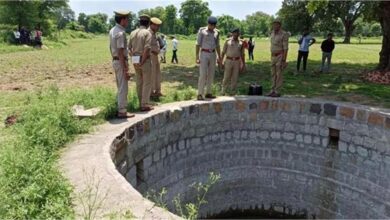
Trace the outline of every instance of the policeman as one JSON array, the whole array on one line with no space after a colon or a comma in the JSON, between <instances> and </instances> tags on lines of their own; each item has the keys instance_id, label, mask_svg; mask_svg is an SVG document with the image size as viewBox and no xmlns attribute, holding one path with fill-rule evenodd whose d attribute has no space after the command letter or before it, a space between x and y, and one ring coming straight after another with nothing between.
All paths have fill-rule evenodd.
<instances>
[{"instance_id":1,"label":"policeman","mask_svg":"<svg viewBox=\"0 0 390 220\"><path fill-rule=\"evenodd\" d=\"M238 76L239 76L239 72L245 70L245 48L243 47L243 43L239 38L240 32L239 28L236 28L231 31L232 37L226 40L223 48L221 61L223 61L226 54L226 58L224 64L224 75L222 93L225 95L228 91L228 85L230 81L230 95L236 95Z\"/></svg>"},{"instance_id":2,"label":"policeman","mask_svg":"<svg viewBox=\"0 0 390 220\"><path fill-rule=\"evenodd\" d=\"M221 65L221 57L219 39L219 32L216 28L217 18L212 16L208 18L208 26L200 28L197 36L196 51L196 63L200 65L199 74L198 89L198 93L197 100L204 100L204 98L216 98L212 94L212 87L215 73L216 61L216 51L218 56L218 64ZM206 95L203 93L206 86Z\"/></svg>"},{"instance_id":3,"label":"policeman","mask_svg":"<svg viewBox=\"0 0 390 220\"><path fill-rule=\"evenodd\" d=\"M132 62L134 66L136 73L136 84L138 97L141 111L149 111L153 109L153 108L150 104L151 87L152 73L151 66L152 66L150 57L152 36L151 32L147 30L150 21L150 17L146 15L141 15L139 18L139 28L131 32L128 46L130 55L132 56Z\"/></svg>"},{"instance_id":4,"label":"policeman","mask_svg":"<svg viewBox=\"0 0 390 220\"><path fill-rule=\"evenodd\" d=\"M121 118L125 118L134 117L134 114L129 114L127 111L127 107L128 99L127 101L128 91L128 82L129 78L128 57L127 42L125 30L128 24L128 17L130 12L126 11L114 11L116 24L109 32L110 50L112 58L112 65L115 72L117 88L117 96L118 110L117 117Z\"/></svg>"},{"instance_id":5,"label":"policeman","mask_svg":"<svg viewBox=\"0 0 390 220\"><path fill-rule=\"evenodd\" d=\"M152 93L151 96L157 98L161 97L162 96L161 89L161 74L159 57L160 49L160 45L158 41L157 34L157 33L162 22L160 19L153 17L150 21L150 26L148 30L149 30L152 35L151 46L151 51L152 73L152 90L151 88Z\"/></svg>"},{"instance_id":6,"label":"policeman","mask_svg":"<svg viewBox=\"0 0 390 220\"><path fill-rule=\"evenodd\" d=\"M278 19L273 22L273 29L270 37L271 43L270 49L271 51L271 61L272 83L272 89L268 96L273 97L279 97L282 95L279 93L283 83L283 77L282 72L287 66L287 60L286 62L288 51L288 44L289 34L281 29L281 23Z\"/></svg>"}]
</instances>

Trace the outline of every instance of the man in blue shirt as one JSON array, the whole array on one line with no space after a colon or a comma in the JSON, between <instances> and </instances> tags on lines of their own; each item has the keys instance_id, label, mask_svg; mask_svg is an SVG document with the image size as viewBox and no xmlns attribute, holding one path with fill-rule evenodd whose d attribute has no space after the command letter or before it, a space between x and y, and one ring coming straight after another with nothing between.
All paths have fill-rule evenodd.
<instances>
[{"instance_id":1,"label":"man in blue shirt","mask_svg":"<svg viewBox=\"0 0 390 220\"><path fill-rule=\"evenodd\" d=\"M310 34L308 29L305 29L302 36L301 37L298 42L299 43L299 47L297 65L297 74L300 70L300 64L303 57L303 71L306 72L307 61L309 53L309 47L316 42L315 38L313 38Z\"/></svg>"}]
</instances>

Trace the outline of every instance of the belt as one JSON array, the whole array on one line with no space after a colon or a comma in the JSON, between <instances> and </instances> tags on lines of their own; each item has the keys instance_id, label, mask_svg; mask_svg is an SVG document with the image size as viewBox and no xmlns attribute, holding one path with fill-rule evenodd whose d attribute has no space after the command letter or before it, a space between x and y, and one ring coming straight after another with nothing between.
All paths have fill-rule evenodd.
<instances>
[{"instance_id":1,"label":"belt","mask_svg":"<svg viewBox=\"0 0 390 220\"><path fill-rule=\"evenodd\" d=\"M202 48L201 50L202 52L213 53L215 52L215 49L204 49Z\"/></svg>"},{"instance_id":2,"label":"belt","mask_svg":"<svg viewBox=\"0 0 390 220\"><path fill-rule=\"evenodd\" d=\"M278 52L276 53L272 53L272 56L276 57L274 56L278 56L284 53L282 52Z\"/></svg>"},{"instance_id":3,"label":"belt","mask_svg":"<svg viewBox=\"0 0 390 220\"><path fill-rule=\"evenodd\" d=\"M157 56L159 53L154 51L151 52L152 54Z\"/></svg>"},{"instance_id":4,"label":"belt","mask_svg":"<svg viewBox=\"0 0 390 220\"><path fill-rule=\"evenodd\" d=\"M227 57L225 58L231 60L236 61L241 59L241 57Z\"/></svg>"},{"instance_id":5,"label":"belt","mask_svg":"<svg viewBox=\"0 0 390 220\"><path fill-rule=\"evenodd\" d=\"M119 60L119 57L115 56L114 55L113 60ZM128 58L126 57L125 56L125 60L128 61Z\"/></svg>"}]
</instances>

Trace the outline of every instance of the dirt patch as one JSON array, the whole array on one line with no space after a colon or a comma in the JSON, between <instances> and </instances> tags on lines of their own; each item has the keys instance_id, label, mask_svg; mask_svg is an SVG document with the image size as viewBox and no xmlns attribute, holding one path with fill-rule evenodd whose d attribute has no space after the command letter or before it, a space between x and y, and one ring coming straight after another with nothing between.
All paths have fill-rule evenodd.
<instances>
[{"instance_id":1,"label":"dirt patch","mask_svg":"<svg viewBox=\"0 0 390 220\"><path fill-rule=\"evenodd\" d=\"M0 82L0 91L18 91L31 90L47 86L48 85L56 85L60 88L75 87L90 87L100 85L106 85L115 83L115 77L111 65L107 63L76 68L54 66L38 65L27 68L6 71L2 72Z\"/></svg>"},{"instance_id":2,"label":"dirt patch","mask_svg":"<svg viewBox=\"0 0 390 220\"><path fill-rule=\"evenodd\" d=\"M363 75L363 79L374 83L386 85L390 85L390 71L385 72L383 71L373 71L366 73Z\"/></svg>"}]
</instances>

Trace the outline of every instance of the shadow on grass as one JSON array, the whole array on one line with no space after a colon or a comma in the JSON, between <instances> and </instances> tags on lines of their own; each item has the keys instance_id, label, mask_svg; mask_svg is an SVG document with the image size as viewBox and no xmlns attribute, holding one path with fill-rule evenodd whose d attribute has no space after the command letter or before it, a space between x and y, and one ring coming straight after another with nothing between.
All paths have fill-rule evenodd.
<instances>
[{"instance_id":1,"label":"shadow on grass","mask_svg":"<svg viewBox=\"0 0 390 220\"><path fill-rule=\"evenodd\" d=\"M390 87L385 85L381 85L365 82L361 77L364 72L375 68L375 63L362 64L342 63L336 63L332 64L332 71L328 74L320 74L321 61L309 60L306 74L300 73L295 76L296 70L296 61L292 61L284 72L284 84L281 92L285 95L301 97L313 97L336 101L344 101L367 105L390 108ZM271 83L270 62L247 61L247 72L239 76L238 94L242 95L246 95L250 84L255 83L262 85L265 94L271 89ZM196 65L189 66L177 65L168 65L163 67L163 80L172 84L178 89L192 87L196 89L199 75L199 71ZM217 69L214 82L215 91L219 91L223 77L223 72Z\"/></svg>"}]
</instances>

